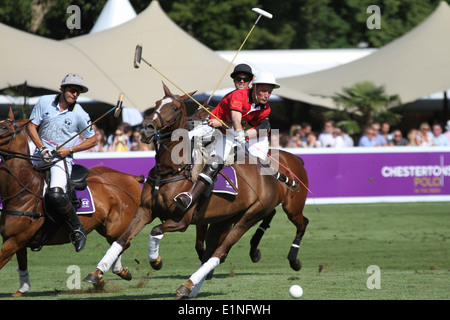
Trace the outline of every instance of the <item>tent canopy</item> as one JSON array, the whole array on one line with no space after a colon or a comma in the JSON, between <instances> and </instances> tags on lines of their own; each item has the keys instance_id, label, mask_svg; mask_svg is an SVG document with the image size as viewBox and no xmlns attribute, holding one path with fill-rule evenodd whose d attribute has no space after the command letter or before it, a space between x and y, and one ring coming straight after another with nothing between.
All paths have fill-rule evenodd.
<instances>
[{"instance_id":1,"label":"tent canopy","mask_svg":"<svg viewBox=\"0 0 450 320\"><path fill-rule=\"evenodd\" d=\"M0 89L25 83L30 86L58 91L62 79L67 73L74 72L82 75L89 90L85 95L89 98L114 105L120 93L125 93L124 106L136 108L143 111L153 106L155 101L163 97L162 80L166 83L175 94L183 94L148 66L143 64L138 70L133 67L134 49L138 43L143 44L143 57L186 92L205 92L216 86L229 63L208 48L188 35L166 16L157 1L152 1L148 8L131 21L101 32L85 35L62 41L56 41L37 36L0 24L0 38L2 42L2 49Z\"/></svg>"},{"instance_id":2,"label":"tent canopy","mask_svg":"<svg viewBox=\"0 0 450 320\"><path fill-rule=\"evenodd\" d=\"M330 97L336 93L341 92L343 87L350 87L357 82L370 81L379 86L384 84L387 94L398 94L403 103L411 102L430 94L450 88L450 61L449 57L450 51L450 8L444 0L427 19L411 31L368 56L340 66L326 70L299 76L279 79L280 84L309 94Z\"/></svg>"},{"instance_id":3,"label":"tent canopy","mask_svg":"<svg viewBox=\"0 0 450 320\"><path fill-rule=\"evenodd\" d=\"M135 18L136 14L132 6L128 0L108 0L101 12L94 25L90 32L91 33L99 32L119 25Z\"/></svg>"},{"instance_id":4,"label":"tent canopy","mask_svg":"<svg viewBox=\"0 0 450 320\"><path fill-rule=\"evenodd\" d=\"M229 62L190 36L169 19L160 6L158 1L154 0L145 10L133 19L110 29L61 41L52 40L37 36L0 24L0 38L4 48L0 65L1 75L0 88L21 85L27 82L28 86L58 91L61 80L68 73L73 72L82 75L90 91L84 95L98 101L114 105L120 93L125 94L124 107L132 107L144 111L153 106L155 101L163 97L162 80L166 83L175 94L183 94L154 70L143 63L138 70L133 67L134 50L137 44L143 44L143 57L178 86L188 93L195 91L199 93L211 92L217 85L228 66ZM331 99L312 96L284 87L275 92L280 96L322 106L332 107ZM231 87L229 81L223 81L218 89Z\"/></svg>"}]
</instances>

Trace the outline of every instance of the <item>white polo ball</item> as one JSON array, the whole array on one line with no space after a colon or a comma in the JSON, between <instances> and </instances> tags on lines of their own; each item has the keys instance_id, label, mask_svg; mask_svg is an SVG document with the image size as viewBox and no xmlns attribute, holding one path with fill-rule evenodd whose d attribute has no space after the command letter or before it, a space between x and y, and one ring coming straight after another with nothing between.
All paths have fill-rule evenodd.
<instances>
[{"instance_id":1,"label":"white polo ball","mask_svg":"<svg viewBox=\"0 0 450 320\"><path fill-rule=\"evenodd\" d=\"M297 285L292 285L289 290L289 292L292 298L298 299L298 298L302 297L303 293L303 290L301 286Z\"/></svg>"}]
</instances>

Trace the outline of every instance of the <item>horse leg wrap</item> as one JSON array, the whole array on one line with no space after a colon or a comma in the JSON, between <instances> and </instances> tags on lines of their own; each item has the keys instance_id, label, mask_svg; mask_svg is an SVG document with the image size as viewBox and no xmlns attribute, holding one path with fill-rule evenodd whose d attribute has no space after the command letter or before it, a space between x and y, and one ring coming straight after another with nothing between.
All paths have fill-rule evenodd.
<instances>
[{"instance_id":1,"label":"horse leg wrap","mask_svg":"<svg viewBox=\"0 0 450 320\"><path fill-rule=\"evenodd\" d=\"M148 260L151 262L155 261L158 258L159 254L159 243L162 238L163 238L163 234L159 235L153 236L151 234L149 237L149 243L148 256Z\"/></svg>"},{"instance_id":2,"label":"horse leg wrap","mask_svg":"<svg viewBox=\"0 0 450 320\"><path fill-rule=\"evenodd\" d=\"M19 279L20 283L18 291L24 294L25 293L27 293L30 289L31 285L30 284L30 280L28 270L22 271L18 269L17 270L19 275Z\"/></svg>"},{"instance_id":3,"label":"horse leg wrap","mask_svg":"<svg viewBox=\"0 0 450 320\"><path fill-rule=\"evenodd\" d=\"M120 246L117 242L113 242L113 243L97 266L97 270L98 268L103 274L107 272L111 267L113 263L117 260L123 249L121 245Z\"/></svg>"},{"instance_id":4,"label":"horse leg wrap","mask_svg":"<svg viewBox=\"0 0 450 320\"><path fill-rule=\"evenodd\" d=\"M288 260L291 261L296 260L298 255L301 238L297 237L296 237L293 242L291 246L291 248L288 255Z\"/></svg>"},{"instance_id":5,"label":"horse leg wrap","mask_svg":"<svg viewBox=\"0 0 450 320\"><path fill-rule=\"evenodd\" d=\"M206 276L220 264L220 259L216 257L212 257L199 268L195 273L191 275L190 280L193 282L194 286L199 285L206 277Z\"/></svg>"}]
</instances>

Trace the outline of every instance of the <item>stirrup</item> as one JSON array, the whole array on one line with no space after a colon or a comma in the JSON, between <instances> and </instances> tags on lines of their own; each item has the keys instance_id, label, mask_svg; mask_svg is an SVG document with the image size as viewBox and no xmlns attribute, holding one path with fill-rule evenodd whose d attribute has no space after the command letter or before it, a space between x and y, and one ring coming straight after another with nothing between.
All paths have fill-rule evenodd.
<instances>
[{"instance_id":1,"label":"stirrup","mask_svg":"<svg viewBox=\"0 0 450 320\"><path fill-rule=\"evenodd\" d=\"M181 210L186 211L191 205L193 201L192 195L188 192L183 192L174 197L174 204ZM186 199L187 196L188 203L186 203L182 200Z\"/></svg>"}]
</instances>

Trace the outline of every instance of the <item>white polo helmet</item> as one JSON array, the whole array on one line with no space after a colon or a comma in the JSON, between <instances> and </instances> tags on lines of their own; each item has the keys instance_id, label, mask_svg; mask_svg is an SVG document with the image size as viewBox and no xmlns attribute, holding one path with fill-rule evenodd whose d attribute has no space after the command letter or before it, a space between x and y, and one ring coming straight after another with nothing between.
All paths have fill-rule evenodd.
<instances>
[{"instance_id":1,"label":"white polo helmet","mask_svg":"<svg viewBox=\"0 0 450 320\"><path fill-rule=\"evenodd\" d=\"M274 89L280 88L280 86L276 81L275 77L274 76L271 72L267 71L260 71L256 76L252 83L255 84L269 84L274 85Z\"/></svg>"},{"instance_id":2,"label":"white polo helmet","mask_svg":"<svg viewBox=\"0 0 450 320\"><path fill-rule=\"evenodd\" d=\"M81 93L85 93L89 90L88 89L84 84L84 81L82 77L78 75L73 73L68 73L63 79L61 83L61 88L66 87L64 86L74 85L79 86L81 89Z\"/></svg>"}]
</instances>

